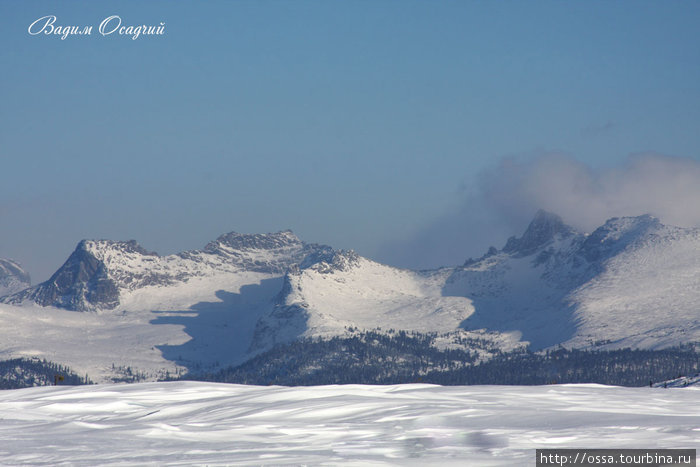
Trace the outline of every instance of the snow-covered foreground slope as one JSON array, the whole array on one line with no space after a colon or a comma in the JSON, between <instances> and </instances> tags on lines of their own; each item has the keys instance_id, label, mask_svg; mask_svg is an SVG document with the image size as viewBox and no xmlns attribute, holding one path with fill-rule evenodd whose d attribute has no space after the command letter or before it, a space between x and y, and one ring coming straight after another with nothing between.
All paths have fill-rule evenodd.
<instances>
[{"instance_id":1,"label":"snow-covered foreground slope","mask_svg":"<svg viewBox=\"0 0 700 467\"><path fill-rule=\"evenodd\" d=\"M700 445L700 390L692 389L621 388L594 385L445 387L424 385L368 386L264 387L184 382L100 386L35 388L0 392L0 454L4 465L414 465L460 465L491 466L534 465L535 448L595 447L600 448L693 448Z\"/></svg>"}]
</instances>

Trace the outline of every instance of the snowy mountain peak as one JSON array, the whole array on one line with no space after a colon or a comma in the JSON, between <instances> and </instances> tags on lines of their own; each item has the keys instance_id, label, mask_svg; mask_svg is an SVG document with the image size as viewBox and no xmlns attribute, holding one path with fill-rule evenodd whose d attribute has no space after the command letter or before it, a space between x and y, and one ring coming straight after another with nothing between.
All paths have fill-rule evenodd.
<instances>
[{"instance_id":1,"label":"snowy mountain peak","mask_svg":"<svg viewBox=\"0 0 700 467\"><path fill-rule=\"evenodd\" d=\"M135 254L149 256L158 256L157 253L148 251L139 245L135 240L123 241L101 240L81 240L75 249L78 250L83 251L94 256L94 257L103 260L108 254L117 254L121 253L128 254Z\"/></svg>"},{"instance_id":2,"label":"snowy mountain peak","mask_svg":"<svg viewBox=\"0 0 700 467\"><path fill-rule=\"evenodd\" d=\"M624 249L632 243L640 240L664 227L657 218L647 215L643 215L634 217L611 218L602 226L591 233L582 244L582 252L584 257L589 261L595 261L616 254Z\"/></svg>"},{"instance_id":3,"label":"snowy mountain peak","mask_svg":"<svg viewBox=\"0 0 700 467\"><path fill-rule=\"evenodd\" d=\"M28 298L41 306L53 306L71 309L89 309L93 307L114 308L118 303L118 290L113 281L109 278L104 260L111 255L113 247L133 248L125 243L121 244L117 242L82 240L63 265L51 277L48 281L10 296L2 300L7 303L20 303Z\"/></svg>"},{"instance_id":4,"label":"snowy mountain peak","mask_svg":"<svg viewBox=\"0 0 700 467\"><path fill-rule=\"evenodd\" d=\"M351 250L342 250L338 251L335 251L333 255L327 258L323 261L320 261L309 268L323 274L326 274L338 271L347 271L358 265L360 258L361 257Z\"/></svg>"},{"instance_id":5,"label":"snowy mountain peak","mask_svg":"<svg viewBox=\"0 0 700 467\"><path fill-rule=\"evenodd\" d=\"M30 286L30 276L17 262L7 259L0 259L0 296L16 292L24 289Z\"/></svg>"},{"instance_id":6,"label":"snowy mountain peak","mask_svg":"<svg viewBox=\"0 0 700 467\"><path fill-rule=\"evenodd\" d=\"M627 236L635 236L655 230L662 226L659 220L651 215L646 214L635 217L617 217L609 219L605 224L594 231L590 236L603 240L618 240Z\"/></svg>"},{"instance_id":7,"label":"snowy mountain peak","mask_svg":"<svg viewBox=\"0 0 700 467\"><path fill-rule=\"evenodd\" d=\"M567 237L576 233L574 229L564 223L562 219L557 215L543 210L539 210L531 222L521 238L512 237L508 239L503 251L507 253L513 253L522 256L526 256L535 252L535 251L553 240L556 236Z\"/></svg>"}]
</instances>

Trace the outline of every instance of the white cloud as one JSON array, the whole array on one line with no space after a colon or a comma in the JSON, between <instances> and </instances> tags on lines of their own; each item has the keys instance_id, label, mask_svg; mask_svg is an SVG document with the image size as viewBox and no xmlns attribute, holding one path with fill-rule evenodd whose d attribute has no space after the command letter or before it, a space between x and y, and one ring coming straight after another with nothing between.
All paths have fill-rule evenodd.
<instances>
[{"instance_id":1,"label":"white cloud","mask_svg":"<svg viewBox=\"0 0 700 467\"><path fill-rule=\"evenodd\" d=\"M383 247L376 256L381 261L405 267L430 267L459 264L469 256L481 256L490 244L501 248L507 236L520 235L538 209L544 209L558 214L569 224L583 232L590 232L612 217L652 214L668 224L685 227L700 227L700 161L654 153L634 154L617 166L595 169L566 155L547 155L525 160L510 158L502 159L497 166L480 174L472 192L432 223L424 226L410 237Z\"/></svg>"},{"instance_id":2,"label":"white cloud","mask_svg":"<svg viewBox=\"0 0 700 467\"><path fill-rule=\"evenodd\" d=\"M519 224L540 208L560 214L569 224L585 231L590 231L611 217L650 214L660 218L664 223L687 227L700 226L700 162L691 159L648 153L630 156L621 166L595 170L567 156L551 155L521 162L506 160L483 177L480 188L482 200L486 206L508 219Z\"/></svg>"}]
</instances>

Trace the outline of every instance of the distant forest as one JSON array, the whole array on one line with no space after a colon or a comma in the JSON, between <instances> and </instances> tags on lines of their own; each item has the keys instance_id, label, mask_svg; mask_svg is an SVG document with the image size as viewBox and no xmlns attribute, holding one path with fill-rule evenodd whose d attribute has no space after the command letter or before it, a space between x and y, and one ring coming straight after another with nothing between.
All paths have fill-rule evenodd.
<instances>
[{"instance_id":1,"label":"distant forest","mask_svg":"<svg viewBox=\"0 0 700 467\"><path fill-rule=\"evenodd\" d=\"M56 384L74 385L89 384L91 383L87 376L83 377L79 376L66 367L45 360L20 358L22 359L13 359L4 361L0 361L0 389L16 389L37 386L44 386Z\"/></svg>"},{"instance_id":2,"label":"distant forest","mask_svg":"<svg viewBox=\"0 0 700 467\"><path fill-rule=\"evenodd\" d=\"M329 339L306 339L278 346L238 366L207 374L190 374L182 379L261 385L392 384L423 382L445 385L534 385L564 383L593 383L624 386L642 386L696 373L700 370L700 346L693 344L661 350L569 350L562 348L541 352L525 350L503 353L491 347L492 358L479 362L478 352L469 350L469 342L462 342L466 347L458 349L440 349L435 346L435 335L399 332L390 334L372 331L359 333L351 337L336 337ZM485 349L486 341L473 342L475 348Z\"/></svg>"},{"instance_id":3,"label":"distant forest","mask_svg":"<svg viewBox=\"0 0 700 467\"><path fill-rule=\"evenodd\" d=\"M239 366L231 367L212 373L192 373L177 379L260 385L391 384L414 383L430 383L444 385L532 385L574 383L593 383L624 386L645 386L700 372L700 344L690 344L662 350L570 350L562 348L540 352L524 349L501 353L492 341L476 338L457 338L448 345L441 344L438 334L409 333L391 330L358 332L350 336L321 339L305 339L274 347ZM34 358L0 361L0 390L57 384L73 385L92 384L87 375L80 376L64 366ZM137 382L146 377L126 368L122 382Z\"/></svg>"}]
</instances>

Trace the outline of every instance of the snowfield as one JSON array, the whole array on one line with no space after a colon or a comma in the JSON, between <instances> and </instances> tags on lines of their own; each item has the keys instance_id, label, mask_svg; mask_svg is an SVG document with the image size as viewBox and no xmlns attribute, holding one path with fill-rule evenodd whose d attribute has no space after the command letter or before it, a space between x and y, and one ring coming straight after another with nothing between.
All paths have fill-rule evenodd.
<instances>
[{"instance_id":1,"label":"snowfield","mask_svg":"<svg viewBox=\"0 0 700 467\"><path fill-rule=\"evenodd\" d=\"M42 387L0 392L0 464L5 465L368 465L458 465L493 466L534 465L535 448L694 448L700 445L700 389L625 388L594 385L510 386L469 386L447 387L425 385L363 386L265 387L187 382L69 387Z\"/></svg>"}]
</instances>

